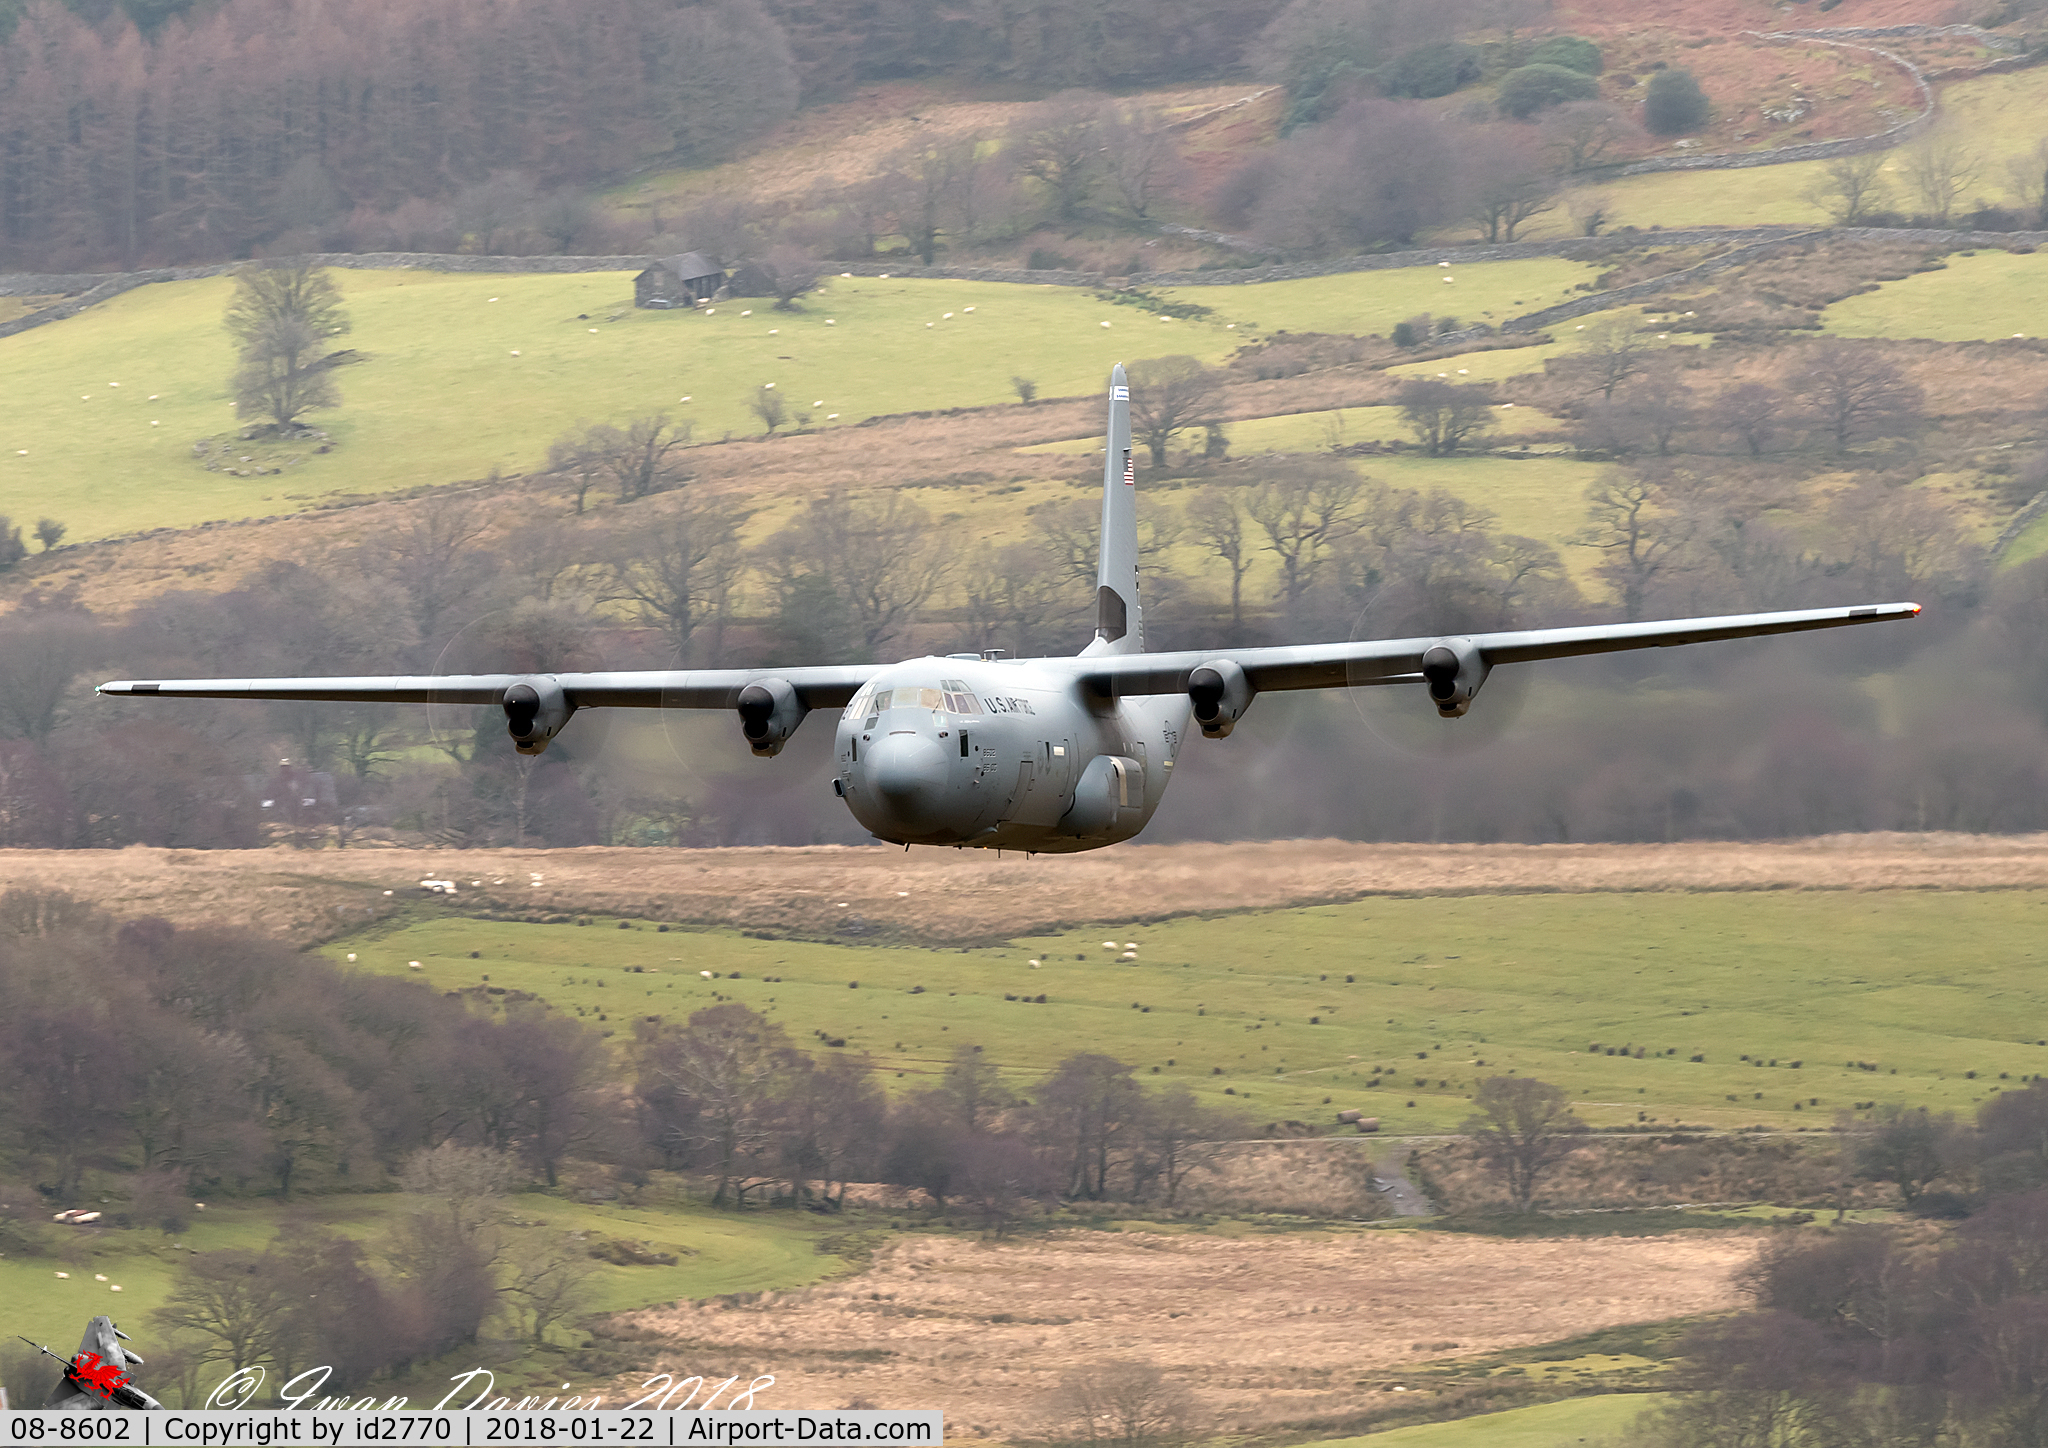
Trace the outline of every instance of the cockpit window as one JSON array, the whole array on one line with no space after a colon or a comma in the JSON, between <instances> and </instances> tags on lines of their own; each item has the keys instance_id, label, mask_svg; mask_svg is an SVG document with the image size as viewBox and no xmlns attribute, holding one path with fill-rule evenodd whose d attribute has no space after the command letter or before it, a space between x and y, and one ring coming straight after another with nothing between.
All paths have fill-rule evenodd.
<instances>
[{"instance_id":1,"label":"cockpit window","mask_svg":"<svg viewBox=\"0 0 2048 1448\"><path fill-rule=\"evenodd\" d=\"M962 715L980 715L981 708L977 698L961 680L943 680L944 707L951 712Z\"/></svg>"},{"instance_id":2,"label":"cockpit window","mask_svg":"<svg viewBox=\"0 0 2048 1448\"><path fill-rule=\"evenodd\" d=\"M946 709L957 713L980 714L980 706L973 694L957 681L946 681L942 689L926 686L864 687L846 707L850 716L875 715L892 708Z\"/></svg>"}]
</instances>

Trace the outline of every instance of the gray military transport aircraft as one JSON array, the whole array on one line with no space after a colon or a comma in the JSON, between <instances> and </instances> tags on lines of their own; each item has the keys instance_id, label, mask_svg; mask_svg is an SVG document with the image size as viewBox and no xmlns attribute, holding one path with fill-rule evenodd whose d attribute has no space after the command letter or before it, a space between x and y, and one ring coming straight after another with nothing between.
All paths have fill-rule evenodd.
<instances>
[{"instance_id":1,"label":"gray military transport aircraft","mask_svg":"<svg viewBox=\"0 0 2048 1448\"><path fill-rule=\"evenodd\" d=\"M1838 627L1917 616L1919 605L1905 603L1425 638L1147 653L1139 598L1136 505L1126 374L1119 364L1111 379L1094 639L1072 658L1004 659L999 649L900 662L779 668L491 675L123 681L102 684L99 693L128 696L487 705L502 707L517 752L539 755L579 709L616 708L731 709L754 755L774 757L812 709L840 708L832 788L864 828L886 842L1073 853L1129 840L1144 828L1162 799L1192 720L1206 739L1225 739L1261 691L1419 684L1445 720L1464 716L1493 668L1547 659Z\"/></svg>"}]
</instances>

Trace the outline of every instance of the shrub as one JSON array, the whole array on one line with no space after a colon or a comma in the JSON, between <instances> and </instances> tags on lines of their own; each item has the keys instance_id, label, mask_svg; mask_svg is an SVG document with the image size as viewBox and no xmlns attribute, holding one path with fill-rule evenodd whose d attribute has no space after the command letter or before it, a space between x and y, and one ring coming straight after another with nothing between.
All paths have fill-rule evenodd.
<instances>
[{"instance_id":1,"label":"shrub","mask_svg":"<svg viewBox=\"0 0 2048 1448\"><path fill-rule=\"evenodd\" d=\"M1498 106L1503 113L1517 119L1525 119L1549 107L1569 101L1594 99L1599 88L1593 77L1575 69L1553 64L1530 64L1509 72L1501 82L1498 95Z\"/></svg>"},{"instance_id":2,"label":"shrub","mask_svg":"<svg viewBox=\"0 0 2048 1448\"><path fill-rule=\"evenodd\" d=\"M1699 129L1707 121L1710 111L1709 102L1690 72L1680 69L1667 69L1654 74L1648 85L1645 106L1645 125L1652 132L1661 135L1678 135Z\"/></svg>"},{"instance_id":3,"label":"shrub","mask_svg":"<svg viewBox=\"0 0 2048 1448\"><path fill-rule=\"evenodd\" d=\"M1535 46L1527 57L1529 63L1560 66L1589 75L1597 75L1602 71L1604 63L1598 47L1592 41L1579 37L1566 35L1552 37Z\"/></svg>"},{"instance_id":4,"label":"shrub","mask_svg":"<svg viewBox=\"0 0 2048 1448\"><path fill-rule=\"evenodd\" d=\"M1449 94L1479 79L1482 73L1480 52L1473 46L1462 42L1447 40L1419 46L1405 52L1382 69L1378 78L1381 89L1388 97L1433 98Z\"/></svg>"}]
</instances>

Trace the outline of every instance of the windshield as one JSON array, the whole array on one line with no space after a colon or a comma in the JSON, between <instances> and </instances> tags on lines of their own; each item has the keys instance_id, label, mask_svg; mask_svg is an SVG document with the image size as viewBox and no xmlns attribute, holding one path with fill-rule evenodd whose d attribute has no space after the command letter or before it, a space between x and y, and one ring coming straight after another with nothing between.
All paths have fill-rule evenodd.
<instances>
[{"instance_id":1,"label":"windshield","mask_svg":"<svg viewBox=\"0 0 2048 1448\"><path fill-rule=\"evenodd\" d=\"M865 686L847 706L848 716L877 715L890 709L910 708L943 709L957 714L976 715L981 713L980 703L972 691L960 680L945 680L939 688L923 685L904 685L885 687Z\"/></svg>"}]
</instances>

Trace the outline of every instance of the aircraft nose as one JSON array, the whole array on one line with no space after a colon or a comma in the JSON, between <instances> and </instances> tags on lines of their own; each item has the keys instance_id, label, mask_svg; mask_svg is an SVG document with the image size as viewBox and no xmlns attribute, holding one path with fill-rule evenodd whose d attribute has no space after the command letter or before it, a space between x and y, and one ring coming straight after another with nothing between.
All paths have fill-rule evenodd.
<instances>
[{"instance_id":1,"label":"aircraft nose","mask_svg":"<svg viewBox=\"0 0 2048 1448\"><path fill-rule=\"evenodd\" d=\"M907 822L924 822L939 814L946 782L946 757L936 741L921 735L895 732L876 742L866 759L870 781L892 811Z\"/></svg>"}]
</instances>

